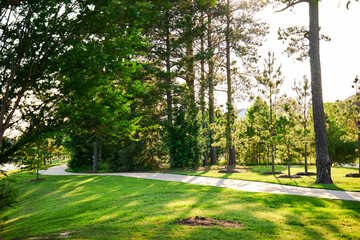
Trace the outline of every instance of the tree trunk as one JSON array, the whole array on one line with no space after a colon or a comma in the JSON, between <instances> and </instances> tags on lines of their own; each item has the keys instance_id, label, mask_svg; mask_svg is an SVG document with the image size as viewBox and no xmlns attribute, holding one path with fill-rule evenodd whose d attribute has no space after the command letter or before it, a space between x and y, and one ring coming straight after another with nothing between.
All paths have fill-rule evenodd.
<instances>
[{"instance_id":1,"label":"tree trunk","mask_svg":"<svg viewBox=\"0 0 360 240\"><path fill-rule=\"evenodd\" d=\"M272 142L271 147L271 151L272 165L272 172L275 172L274 161L275 160L274 157L274 145Z\"/></svg>"},{"instance_id":2,"label":"tree trunk","mask_svg":"<svg viewBox=\"0 0 360 240\"><path fill-rule=\"evenodd\" d=\"M98 161L97 146L97 142L96 139L93 143L94 150L93 151L93 159L94 157L93 163L93 167L92 171L95 172L97 172L98 166Z\"/></svg>"},{"instance_id":3,"label":"tree trunk","mask_svg":"<svg viewBox=\"0 0 360 240\"><path fill-rule=\"evenodd\" d=\"M328 154L327 135L326 128L322 95L321 70L320 58L319 39L319 21L318 4L318 0L310 0L309 4L310 28L309 37L310 43L310 55L311 77L312 97L313 115L315 135L316 160L317 174L316 183L322 183L329 184L333 183L331 177L331 161Z\"/></svg>"},{"instance_id":4,"label":"tree trunk","mask_svg":"<svg viewBox=\"0 0 360 240\"><path fill-rule=\"evenodd\" d=\"M287 148L288 162L288 176L291 176L290 169L290 163L291 165L290 160L290 147L287 143Z\"/></svg>"},{"instance_id":5,"label":"tree trunk","mask_svg":"<svg viewBox=\"0 0 360 240\"><path fill-rule=\"evenodd\" d=\"M38 142L37 147L38 154L37 165L37 173L36 180L40 179L39 178L39 172L40 158L40 145Z\"/></svg>"},{"instance_id":6,"label":"tree trunk","mask_svg":"<svg viewBox=\"0 0 360 240\"><path fill-rule=\"evenodd\" d=\"M307 145L305 142L305 154L304 152L305 156L305 173L308 173L307 158Z\"/></svg>"},{"instance_id":7,"label":"tree trunk","mask_svg":"<svg viewBox=\"0 0 360 240\"><path fill-rule=\"evenodd\" d=\"M209 121L210 125L214 124L215 123L214 102L214 84L213 80L214 70L214 63L213 56L212 56L214 53L212 43L213 45L212 35L211 30L212 32L212 24L211 26L212 18L210 10L208 13L208 32L207 30L208 36L208 47L210 54L211 52L211 56L208 60L208 81L209 87L208 91L209 91L208 95L209 99ZM216 153L216 148L212 145L215 143L215 139L213 138L214 134L215 134L213 130L210 130L209 134L210 140L210 163L211 165L215 165L217 164Z\"/></svg>"},{"instance_id":8,"label":"tree trunk","mask_svg":"<svg viewBox=\"0 0 360 240\"><path fill-rule=\"evenodd\" d=\"M190 102L192 112L194 110L196 105L195 102L195 80L194 63L193 38L192 33L193 35L192 23L192 19L188 17L186 19L186 31L185 35L186 35L185 39L186 57L186 64L185 62L186 68L186 82L188 87L190 91Z\"/></svg>"},{"instance_id":9,"label":"tree trunk","mask_svg":"<svg viewBox=\"0 0 360 240\"><path fill-rule=\"evenodd\" d=\"M360 172L360 133L358 133L358 148L359 162L359 174Z\"/></svg>"},{"instance_id":10,"label":"tree trunk","mask_svg":"<svg viewBox=\"0 0 360 240\"><path fill-rule=\"evenodd\" d=\"M231 166L235 167L236 165L236 152L234 144L231 149L231 153L232 155L230 163Z\"/></svg>"},{"instance_id":11,"label":"tree trunk","mask_svg":"<svg viewBox=\"0 0 360 240\"><path fill-rule=\"evenodd\" d=\"M166 47L166 76L165 83L166 93L167 113L167 124L168 132L169 134L170 128L172 125L172 97L171 84L172 86L171 79L171 62L170 57L171 51L170 38L169 21L169 17L167 12L165 15L165 21L167 25L166 32L166 43L165 41ZM169 146L169 155L170 167L173 167L173 160L172 137L170 133L169 135L168 133L169 139L168 138Z\"/></svg>"},{"instance_id":12,"label":"tree trunk","mask_svg":"<svg viewBox=\"0 0 360 240\"><path fill-rule=\"evenodd\" d=\"M203 56L201 59L201 79L200 94L200 98L201 114L202 118L203 138L204 143L203 152L204 150L203 157L203 166L207 166L208 165L207 146L206 140L207 136L207 132L206 125L207 127L206 121L205 110L206 106L205 97L206 84L205 79L205 60ZM202 33L201 38L201 53L203 54L205 53L204 48L204 36ZM204 23L204 15L202 11L202 13L201 18Z\"/></svg>"},{"instance_id":13,"label":"tree trunk","mask_svg":"<svg viewBox=\"0 0 360 240\"><path fill-rule=\"evenodd\" d=\"M226 45L226 63L227 85L227 103L226 134L226 150L228 153L228 164L230 165L234 165L235 160L232 153L232 120L233 122L232 115L233 111L232 98L232 88L231 69L230 46L230 5L229 0L227 0L227 4L226 25L225 39Z\"/></svg>"}]
</instances>

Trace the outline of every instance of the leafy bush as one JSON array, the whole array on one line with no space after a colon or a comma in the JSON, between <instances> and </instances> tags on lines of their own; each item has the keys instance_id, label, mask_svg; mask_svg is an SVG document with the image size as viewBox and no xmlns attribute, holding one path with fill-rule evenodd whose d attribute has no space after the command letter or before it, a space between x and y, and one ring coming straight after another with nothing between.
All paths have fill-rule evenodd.
<instances>
[{"instance_id":1,"label":"leafy bush","mask_svg":"<svg viewBox=\"0 0 360 240\"><path fill-rule=\"evenodd\" d=\"M158 152L159 147L157 147L155 139L148 135L149 136L144 136L140 139L136 141L129 138L125 139L120 146L113 146L110 155L107 159L110 169L114 171L130 171L149 170L158 167L158 160L162 153Z\"/></svg>"},{"instance_id":2,"label":"leafy bush","mask_svg":"<svg viewBox=\"0 0 360 240\"><path fill-rule=\"evenodd\" d=\"M80 135L81 134L76 135L74 134L71 139L70 146L73 150L72 152L71 159L68 164L68 167L75 171L88 170L90 170L92 166L93 162L93 151L91 143L89 141L89 136L88 134Z\"/></svg>"},{"instance_id":3,"label":"leafy bush","mask_svg":"<svg viewBox=\"0 0 360 240\"><path fill-rule=\"evenodd\" d=\"M17 189L14 188L13 183L14 180L11 180L6 177L3 177L0 181L0 211L2 211L8 207L12 207L17 201L16 202L17 194Z\"/></svg>"},{"instance_id":4,"label":"leafy bush","mask_svg":"<svg viewBox=\"0 0 360 240\"><path fill-rule=\"evenodd\" d=\"M171 156L173 160L172 167L178 168L191 167L198 167L201 157L202 152L201 145L200 122L195 113L186 109L186 105L179 105L174 107L173 118L173 124L168 127L168 133L169 141L167 141L169 146Z\"/></svg>"}]
</instances>

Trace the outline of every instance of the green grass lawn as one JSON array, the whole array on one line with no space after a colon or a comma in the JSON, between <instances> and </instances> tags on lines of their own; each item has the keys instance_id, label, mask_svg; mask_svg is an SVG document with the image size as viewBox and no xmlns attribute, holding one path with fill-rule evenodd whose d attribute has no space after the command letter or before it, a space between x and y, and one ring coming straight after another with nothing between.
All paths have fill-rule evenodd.
<instances>
[{"instance_id":1,"label":"green grass lawn","mask_svg":"<svg viewBox=\"0 0 360 240\"><path fill-rule=\"evenodd\" d=\"M19 189L19 203L0 216L8 215L10 219L2 224L3 239L24 239L32 237L56 239L62 237L75 239L218 239L360 239L360 202L330 200L315 198L272 194L243 192L229 189L172 182L159 181L111 176L42 176L45 180L34 182L28 182L36 177L33 173L18 173L11 176L17 180L16 184ZM217 219L238 221L246 227L240 229L232 228L222 228L218 226L204 227L194 227L173 224L177 219L197 216L204 216Z\"/></svg>"},{"instance_id":2,"label":"green grass lawn","mask_svg":"<svg viewBox=\"0 0 360 240\"><path fill-rule=\"evenodd\" d=\"M222 178L236 179L254 181L282 184L295 186L317 188L329 189L334 190L355 191L360 192L360 178L353 178L345 177L345 174L358 172L358 169L337 167L332 167L332 177L334 184L315 184L316 176L302 176L302 178L294 178L290 179L284 178L278 178L280 175L262 175L263 172L267 171L271 171L271 166L251 166L249 170L236 169L241 173L219 173L218 170L201 170L197 171L193 170L189 171L174 171L170 173L178 174ZM291 172L291 176L299 172L304 172L303 166L294 166L290 168ZM286 176L288 172L287 166L275 166L275 171L282 171ZM316 172L315 166L309 166L309 172Z\"/></svg>"}]
</instances>

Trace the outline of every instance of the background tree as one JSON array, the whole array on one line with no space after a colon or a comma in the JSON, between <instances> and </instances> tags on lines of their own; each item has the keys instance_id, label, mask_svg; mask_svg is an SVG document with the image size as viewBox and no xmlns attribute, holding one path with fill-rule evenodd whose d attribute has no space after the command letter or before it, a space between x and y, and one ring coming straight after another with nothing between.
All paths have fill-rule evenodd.
<instances>
[{"instance_id":1,"label":"background tree","mask_svg":"<svg viewBox=\"0 0 360 240\"><path fill-rule=\"evenodd\" d=\"M246 128L245 137L248 139L246 148L247 150L245 155L248 160L247 163L260 164L264 163L269 164L269 153L267 145L269 134L269 130L270 126L268 121L270 112L268 104L261 98L257 97L254 102L252 106L248 108L246 117L244 119ZM263 158L263 161L260 159ZM264 160L267 159L267 161Z\"/></svg>"},{"instance_id":2,"label":"background tree","mask_svg":"<svg viewBox=\"0 0 360 240\"><path fill-rule=\"evenodd\" d=\"M274 150L275 152L274 144L276 133L274 128L275 116L275 106L278 100L280 91L280 87L285 79L282 78L281 67L280 65L276 70L274 52L272 55L269 51L268 57L265 61L264 68L262 76L258 77L259 87L260 94L264 96L269 106L269 118L267 119L269 127L269 136L268 140L271 147L272 168L272 172L276 173L275 172L275 159Z\"/></svg>"},{"instance_id":3,"label":"background tree","mask_svg":"<svg viewBox=\"0 0 360 240\"><path fill-rule=\"evenodd\" d=\"M118 135L129 136L137 131L137 122L142 117L130 115L134 92L143 92L147 90L141 81L134 79L134 73L142 66L138 64L137 59L141 54L141 50L146 47L144 40L138 29L137 5L129 5L125 2L119 5L117 9L109 9L109 16L115 17L119 10L122 14L123 25L109 24L106 29L91 36L86 40L73 44L72 48L62 57L58 77L61 81L60 93L64 96L62 101L59 105L61 112L58 117L67 119L68 136L72 139L74 155L70 164L71 169L93 164L93 171L97 171L97 163L99 151L105 143L104 139L110 140Z\"/></svg>"},{"instance_id":4,"label":"background tree","mask_svg":"<svg viewBox=\"0 0 360 240\"><path fill-rule=\"evenodd\" d=\"M351 110L349 110L353 113L352 116L353 121L355 121L356 127L356 132L358 143L357 147L358 151L359 159L359 174L360 172L360 118L360 103L360 91L359 93L360 88L359 83L359 79L357 75L355 79L354 78L354 83L353 88L357 89L356 90L355 98L354 99L351 103Z\"/></svg>"},{"instance_id":5,"label":"background tree","mask_svg":"<svg viewBox=\"0 0 360 240\"><path fill-rule=\"evenodd\" d=\"M294 81L294 85L292 89L296 92L296 100L298 107L298 111L299 113L295 117L302 127L301 132L302 140L304 144L304 159L305 171L305 175L309 175L308 168L308 163L307 159L308 155L308 145L310 141L311 137L309 127L308 111L311 104L311 98L310 93L311 91L308 79L305 75L303 78L303 83L298 82Z\"/></svg>"},{"instance_id":6,"label":"background tree","mask_svg":"<svg viewBox=\"0 0 360 240\"><path fill-rule=\"evenodd\" d=\"M349 107L348 102L337 102L333 103L324 103L325 113L325 119L326 121L328 134L327 135L328 140L329 154L330 158L333 163L341 164L352 163L356 158L356 149L357 147L356 134L348 134L352 132L351 131L348 125L352 125L356 123L349 121L348 116Z\"/></svg>"},{"instance_id":7,"label":"background tree","mask_svg":"<svg viewBox=\"0 0 360 240\"><path fill-rule=\"evenodd\" d=\"M295 126L295 110L296 104L294 99L290 99L284 98L280 100L284 103L282 103L282 108L279 114L280 115L275 124L277 129L277 137L281 139L278 141L283 143L286 147L287 158L288 166L288 177L292 177L291 174L290 170L291 166L291 149L294 145L296 137Z\"/></svg>"}]
</instances>

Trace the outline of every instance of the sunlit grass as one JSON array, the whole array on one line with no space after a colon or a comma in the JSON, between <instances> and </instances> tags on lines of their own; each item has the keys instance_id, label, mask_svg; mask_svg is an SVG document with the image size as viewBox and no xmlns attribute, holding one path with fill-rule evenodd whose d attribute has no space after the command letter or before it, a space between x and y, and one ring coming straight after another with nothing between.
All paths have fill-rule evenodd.
<instances>
[{"instance_id":1,"label":"sunlit grass","mask_svg":"<svg viewBox=\"0 0 360 240\"><path fill-rule=\"evenodd\" d=\"M9 220L2 226L4 239L22 239L32 237L55 239L62 234L71 239L187 239L360 239L360 202L354 202L330 200L306 197L257 193L250 193L208 186L202 186L173 182L169 182L111 176L41 176L47 178L43 181L29 182L35 175L28 173L22 173L10 177L16 178L20 193L19 202L14 209L9 209L5 214L9 216ZM241 229L221 228L217 226L207 227L192 227L173 224L177 219L196 216L204 216L218 219L238 221L246 227Z\"/></svg>"},{"instance_id":2,"label":"sunlit grass","mask_svg":"<svg viewBox=\"0 0 360 240\"><path fill-rule=\"evenodd\" d=\"M358 172L358 169L337 167L332 167L332 179L335 184L315 184L316 176L302 176L302 178L277 178L281 175L262 175L263 172L267 171L271 171L271 166L251 166L249 170L241 169L237 169L240 173L219 173L219 170L201 170L197 171L193 170L189 171L175 171L171 173L198 176L202 176L220 178L238 179L243 180L256 181L289 185L295 186L317 188L329 189L333 190L356 191L360 191L360 178L345 177L345 174ZM303 172L305 171L303 166L294 166L290 168L291 172L291 176L299 172ZM275 166L275 171L282 171L282 173L286 175L288 174L286 166ZM315 166L311 165L308 169L309 172L316 172Z\"/></svg>"}]
</instances>

